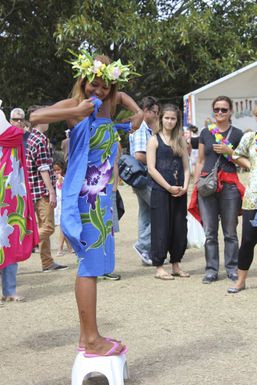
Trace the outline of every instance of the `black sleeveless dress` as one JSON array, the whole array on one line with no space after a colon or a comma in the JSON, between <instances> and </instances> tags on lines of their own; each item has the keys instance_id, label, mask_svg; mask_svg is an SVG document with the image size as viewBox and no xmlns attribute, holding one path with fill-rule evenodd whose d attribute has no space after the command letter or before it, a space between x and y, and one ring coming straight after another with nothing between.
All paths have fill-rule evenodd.
<instances>
[{"instance_id":1,"label":"black sleeveless dress","mask_svg":"<svg viewBox=\"0 0 257 385\"><path fill-rule=\"evenodd\" d=\"M170 263L180 262L185 252L187 244L187 193L179 197L174 197L165 189L152 179L151 206L151 256L154 266L162 266L169 252L170 256ZM183 186L184 182L184 171L182 157L175 155L170 146L164 143L159 134L157 134L158 146L156 153L156 163L155 167L170 185L175 186Z\"/></svg>"},{"instance_id":2,"label":"black sleeveless dress","mask_svg":"<svg viewBox=\"0 0 257 385\"><path fill-rule=\"evenodd\" d=\"M174 155L172 148L168 145L164 143L159 134L156 135L158 142L158 147L156 153L156 168L168 183L173 186L183 186L184 182L184 172L182 159L179 155ZM153 180L152 181L152 188L156 190L166 191L165 189Z\"/></svg>"}]
</instances>

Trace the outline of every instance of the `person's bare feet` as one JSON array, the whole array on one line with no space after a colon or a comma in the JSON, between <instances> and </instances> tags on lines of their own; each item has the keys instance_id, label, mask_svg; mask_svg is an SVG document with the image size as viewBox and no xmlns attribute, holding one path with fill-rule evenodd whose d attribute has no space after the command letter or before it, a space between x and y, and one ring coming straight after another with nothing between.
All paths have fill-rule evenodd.
<instances>
[{"instance_id":1,"label":"person's bare feet","mask_svg":"<svg viewBox=\"0 0 257 385\"><path fill-rule=\"evenodd\" d=\"M180 268L179 263L178 264L177 262L172 264L172 272L171 274L175 277L186 278L190 277L190 274L184 271Z\"/></svg>"},{"instance_id":2,"label":"person's bare feet","mask_svg":"<svg viewBox=\"0 0 257 385\"><path fill-rule=\"evenodd\" d=\"M176 269L178 270L172 270L172 276L177 277L183 278L187 278L190 277L190 274L180 269Z\"/></svg>"},{"instance_id":3,"label":"person's bare feet","mask_svg":"<svg viewBox=\"0 0 257 385\"><path fill-rule=\"evenodd\" d=\"M156 273L154 277L158 279L165 280L174 280L174 277L166 272L166 270L162 267L164 266L158 266L156 269Z\"/></svg>"}]
</instances>

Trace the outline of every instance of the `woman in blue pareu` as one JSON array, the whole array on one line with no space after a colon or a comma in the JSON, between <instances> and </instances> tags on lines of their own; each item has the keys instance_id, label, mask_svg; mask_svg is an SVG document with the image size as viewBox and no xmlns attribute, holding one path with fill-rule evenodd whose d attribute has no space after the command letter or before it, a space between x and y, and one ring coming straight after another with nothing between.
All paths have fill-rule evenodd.
<instances>
[{"instance_id":1,"label":"woman in blue pareu","mask_svg":"<svg viewBox=\"0 0 257 385\"><path fill-rule=\"evenodd\" d=\"M113 166L117 151L119 137L116 128L111 119L118 104L122 105L134 114L131 119L133 129L138 129L143 118L143 113L133 99L123 92L117 92L118 85L127 82L132 73L129 65L122 65L120 60L111 63L109 57L102 55L92 57L83 49L71 63L78 79L73 89L71 98L59 102L50 107L38 110L31 115L32 123L47 123L66 120L69 127L74 127L71 134L68 167L63 188L61 225L64 233L78 257L79 263L75 289L80 321L80 333L79 350L84 351L86 357L113 355L119 355L126 351L126 346L113 339L103 337L99 334L96 318L96 278L100 275L111 273L114 268L114 240L112 226L112 198Z\"/></svg>"}]
</instances>

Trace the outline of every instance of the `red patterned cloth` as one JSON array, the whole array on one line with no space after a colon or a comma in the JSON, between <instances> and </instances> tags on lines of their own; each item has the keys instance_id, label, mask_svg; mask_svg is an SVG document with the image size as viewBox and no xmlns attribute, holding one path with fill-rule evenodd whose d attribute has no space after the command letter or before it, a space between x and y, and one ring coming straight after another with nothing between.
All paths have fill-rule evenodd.
<instances>
[{"instance_id":1,"label":"red patterned cloth","mask_svg":"<svg viewBox=\"0 0 257 385\"><path fill-rule=\"evenodd\" d=\"M10 126L0 137L0 269L16 262L23 261L30 257L33 247L39 243L39 239L34 210L29 188L23 141L23 130L14 126Z\"/></svg>"},{"instance_id":2,"label":"red patterned cloth","mask_svg":"<svg viewBox=\"0 0 257 385\"><path fill-rule=\"evenodd\" d=\"M235 173L227 173L222 170L218 172L218 183L217 192L221 191L223 187L223 183L235 184L242 198L242 200L245 192L245 188L244 185L240 182L237 174ZM200 213L198 205L198 193L197 186L195 183L194 187L189 205L188 210L199 222L202 222ZM205 175L207 174L203 174L201 175Z\"/></svg>"}]
</instances>

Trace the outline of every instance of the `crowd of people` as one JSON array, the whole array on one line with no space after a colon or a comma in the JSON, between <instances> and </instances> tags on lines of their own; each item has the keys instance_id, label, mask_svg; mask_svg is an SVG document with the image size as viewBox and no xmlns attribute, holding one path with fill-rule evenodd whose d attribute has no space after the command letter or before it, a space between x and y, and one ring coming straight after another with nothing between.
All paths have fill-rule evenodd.
<instances>
[{"instance_id":1,"label":"crowd of people","mask_svg":"<svg viewBox=\"0 0 257 385\"><path fill-rule=\"evenodd\" d=\"M68 266L56 263L53 258L50 240L56 226L60 226L60 237L57 255L63 255L65 242L70 253L74 252L78 259L78 270L75 288L80 324L80 337L77 349L87 357L118 355L126 353L127 349L125 343L101 336L96 318L97 277L120 279L118 274L113 273L115 252L114 235L119 229L117 206L118 161L122 151L118 131L113 121L118 104L130 112L130 129L128 137L130 154L148 169L148 178L145 185L132 188L138 199L138 238L133 247L143 264L157 267L153 277L163 280L191 277L180 266L187 247L187 215L188 209L202 225L206 236L205 249L206 265L202 283L209 284L217 281L219 272L219 248L218 229L221 222L224 239L224 260L227 277L236 284L228 289L228 293L237 293L244 289L247 275L253 258L257 235L257 133L250 132L243 135L242 131L231 124L233 109L232 100L226 96L219 96L212 101L214 121L208 121L199 134L197 127L191 126L183 132L181 110L171 102L162 106L154 96L144 97L140 107L127 93L118 91L118 86L129 80L130 68L119 61L112 63L106 55L92 57L84 52L72 62L78 76L70 97L51 106L30 106L26 121L24 111L17 107L10 112L10 123L0 109L0 230L0 254L3 295L1 305L6 301L20 302L25 299L16 294L16 278L18 262L28 259L35 247L39 245L43 273L66 270ZM66 137L61 144L65 159L53 161L52 148L46 134L50 123L67 121ZM196 187L200 177L210 174L216 163L218 168L216 192L208 196L202 196ZM237 165L250 170L250 180L246 190L237 176ZM237 235L238 216L243 213L242 241L240 247ZM193 178L194 188L188 207L187 194L191 174ZM172 264L170 270L164 267L168 263ZM253 112L257 118L257 107Z\"/></svg>"}]
</instances>

